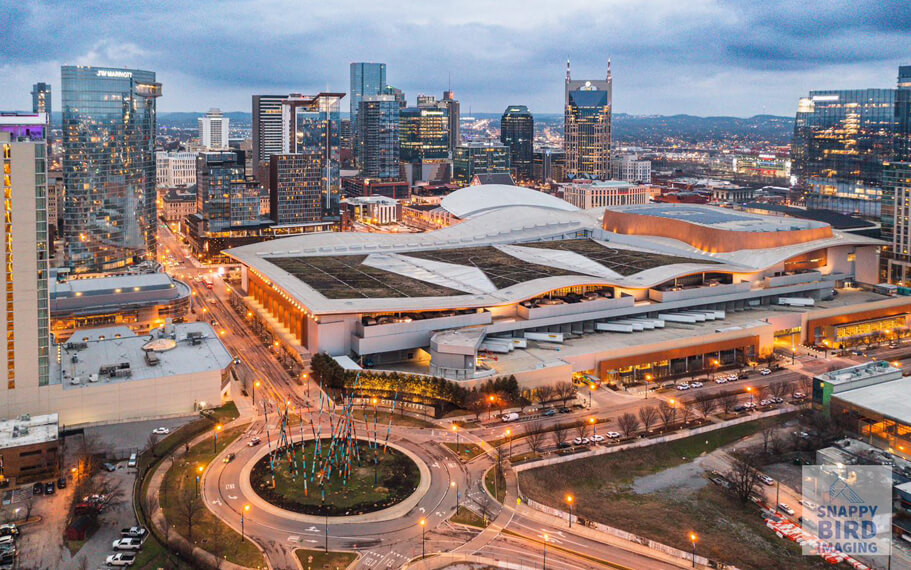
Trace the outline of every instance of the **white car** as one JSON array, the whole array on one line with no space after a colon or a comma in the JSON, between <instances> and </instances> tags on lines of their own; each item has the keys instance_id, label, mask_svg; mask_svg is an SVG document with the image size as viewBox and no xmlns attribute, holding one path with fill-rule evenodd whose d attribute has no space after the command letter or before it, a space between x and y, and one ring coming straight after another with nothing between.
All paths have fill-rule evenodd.
<instances>
[{"instance_id":1,"label":"white car","mask_svg":"<svg viewBox=\"0 0 911 570\"><path fill-rule=\"evenodd\" d=\"M771 370L767 368L764 368L760 370L760 374L763 375L767 375L771 374Z\"/></svg>"},{"instance_id":2,"label":"white car","mask_svg":"<svg viewBox=\"0 0 911 570\"><path fill-rule=\"evenodd\" d=\"M791 395L795 399L802 399L806 397L804 393L802 392L795 392Z\"/></svg>"},{"instance_id":3,"label":"white car","mask_svg":"<svg viewBox=\"0 0 911 570\"><path fill-rule=\"evenodd\" d=\"M596 434L591 437L591 441L594 443L599 443L604 441L605 437L601 435Z\"/></svg>"},{"instance_id":4,"label":"white car","mask_svg":"<svg viewBox=\"0 0 911 570\"><path fill-rule=\"evenodd\" d=\"M818 504L815 503L809 500L803 499L802 498L799 502L803 507L812 511L812 510L816 510L818 508Z\"/></svg>"},{"instance_id":5,"label":"white car","mask_svg":"<svg viewBox=\"0 0 911 570\"><path fill-rule=\"evenodd\" d=\"M775 403L772 400L768 399L764 399L760 401L760 406L767 406L773 404L771 403Z\"/></svg>"},{"instance_id":6,"label":"white car","mask_svg":"<svg viewBox=\"0 0 911 570\"><path fill-rule=\"evenodd\" d=\"M572 442L576 445L586 445L590 443L590 442L589 438L585 437L576 437Z\"/></svg>"},{"instance_id":7,"label":"white car","mask_svg":"<svg viewBox=\"0 0 911 570\"><path fill-rule=\"evenodd\" d=\"M123 552L120 552L107 556L106 563L109 566L132 566L135 561L135 554Z\"/></svg>"},{"instance_id":8,"label":"white car","mask_svg":"<svg viewBox=\"0 0 911 570\"><path fill-rule=\"evenodd\" d=\"M704 384L702 382L698 382L698 381L690 384L690 387L693 388L699 388L703 387Z\"/></svg>"},{"instance_id":9,"label":"white car","mask_svg":"<svg viewBox=\"0 0 911 570\"><path fill-rule=\"evenodd\" d=\"M158 435L166 435L170 433L170 429L166 427L158 427L153 430L152 431L153 434Z\"/></svg>"},{"instance_id":10,"label":"white car","mask_svg":"<svg viewBox=\"0 0 911 570\"><path fill-rule=\"evenodd\" d=\"M142 545L142 541L138 538L122 538L114 541L113 540L112 547L115 550L139 550Z\"/></svg>"},{"instance_id":11,"label":"white car","mask_svg":"<svg viewBox=\"0 0 911 570\"><path fill-rule=\"evenodd\" d=\"M619 439L622 435L618 432L610 431L606 434L608 438L613 439Z\"/></svg>"},{"instance_id":12,"label":"white car","mask_svg":"<svg viewBox=\"0 0 911 570\"><path fill-rule=\"evenodd\" d=\"M763 483L768 486L772 486L776 482L772 478L767 475L763 474L759 474L758 479Z\"/></svg>"},{"instance_id":13,"label":"white car","mask_svg":"<svg viewBox=\"0 0 911 570\"><path fill-rule=\"evenodd\" d=\"M783 512L784 512L789 515L794 515L795 512L793 508L792 508L788 505L784 503L779 503L778 505L778 509Z\"/></svg>"},{"instance_id":14,"label":"white car","mask_svg":"<svg viewBox=\"0 0 911 570\"><path fill-rule=\"evenodd\" d=\"M737 374L729 374L727 377L727 381L730 382L732 382L738 380L738 378Z\"/></svg>"},{"instance_id":15,"label":"white car","mask_svg":"<svg viewBox=\"0 0 911 570\"><path fill-rule=\"evenodd\" d=\"M727 379L724 377L718 377L715 379L715 383L718 384L723 384L727 382Z\"/></svg>"},{"instance_id":16,"label":"white car","mask_svg":"<svg viewBox=\"0 0 911 570\"><path fill-rule=\"evenodd\" d=\"M685 383L684 384L680 384L675 387L679 391L685 391L690 389L690 385Z\"/></svg>"}]
</instances>

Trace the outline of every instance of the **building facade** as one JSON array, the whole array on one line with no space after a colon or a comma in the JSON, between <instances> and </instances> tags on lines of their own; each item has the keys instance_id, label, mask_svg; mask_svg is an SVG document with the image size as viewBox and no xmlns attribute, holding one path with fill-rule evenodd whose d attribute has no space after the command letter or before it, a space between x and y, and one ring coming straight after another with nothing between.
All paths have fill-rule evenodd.
<instances>
[{"instance_id":1,"label":"building facade","mask_svg":"<svg viewBox=\"0 0 911 570\"><path fill-rule=\"evenodd\" d=\"M50 84L42 82L34 83L31 94L32 98L32 112L37 113L45 113L47 117L49 124L52 120L52 89Z\"/></svg>"},{"instance_id":2,"label":"building facade","mask_svg":"<svg viewBox=\"0 0 911 570\"><path fill-rule=\"evenodd\" d=\"M549 183L555 181L559 182L565 180L565 150L558 148L550 148L546 147L533 152L533 176L536 181L542 183Z\"/></svg>"},{"instance_id":3,"label":"building facade","mask_svg":"<svg viewBox=\"0 0 911 570\"><path fill-rule=\"evenodd\" d=\"M881 238L887 242L881 253L881 281L906 286L911 283L911 221L911 162L895 162L886 164L884 170L881 227Z\"/></svg>"},{"instance_id":4,"label":"building facade","mask_svg":"<svg viewBox=\"0 0 911 570\"><path fill-rule=\"evenodd\" d=\"M155 170L156 100L161 94L161 84L156 82L155 73L149 71L80 66L63 66L62 71L63 130L63 168L66 189L64 232L67 262L76 272L113 270L154 257L156 249L156 175Z\"/></svg>"},{"instance_id":5,"label":"building facade","mask_svg":"<svg viewBox=\"0 0 911 570\"><path fill-rule=\"evenodd\" d=\"M217 231L226 227L243 225L249 222L259 221L259 184L249 183L245 178L244 161L244 153L240 151L201 152L197 158L197 212L202 215L209 231Z\"/></svg>"},{"instance_id":6,"label":"building facade","mask_svg":"<svg viewBox=\"0 0 911 570\"><path fill-rule=\"evenodd\" d=\"M565 174L567 178L583 178L605 180L610 179L611 173L610 165L612 132L612 78L609 60L606 80L572 80L568 61L565 82L564 139L564 148L566 155L566 170Z\"/></svg>"},{"instance_id":7,"label":"building facade","mask_svg":"<svg viewBox=\"0 0 911 570\"><path fill-rule=\"evenodd\" d=\"M578 208L583 209L603 208L610 206L621 206L637 204L648 204L651 194L651 190L649 186L620 181L581 181L559 185L563 191L563 199Z\"/></svg>"},{"instance_id":8,"label":"building facade","mask_svg":"<svg viewBox=\"0 0 911 570\"><path fill-rule=\"evenodd\" d=\"M392 95L366 96L361 100L358 113L359 120L358 135L358 162L363 176L373 178L390 179L399 177L399 157L400 149L399 126L399 104Z\"/></svg>"},{"instance_id":9,"label":"building facade","mask_svg":"<svg viewBox=\"0 0 911 570\"><path fill-rule=\"evenodd\" d=\"M6 343L0 359L0 401L14 402L15 407L34 400L37 387L48 384L49 366L48 249L47 193L46 118L43 113L30 114L0 116L0 165L3 171L2 183L4 212L0 242L3 254L3 283L5 318L0 332Z\"/></svg>"},{"instance_id":10,"label":"building facade","mask_svg":"<svg viewBox=\"0 0 911 570\"><path fill-rule=\"evenodd\" d=\"M449 157L450 141L450 133L448 112L446 107L434 106L430 107L412 107L401 109L400 114L400 157L402 162L414 162L429 159L445 159Z\"/></svg>"},{"instance_id":11,"label":"building facade","mask_svg":"<svg viewBox=\"0 0 911 570\"><path fill-rule=\"evenodd\" d=\"M204 117L198 117L199 142L201 147L208 150L221 150L229 148L229 127L230 119L224 116L220 109L211 108Z\"/></svg>"},{"instance_id":12,"label":"building facade","mask_svg":"<svg viewBox=\"0 0 911 570\"><path fill-rule=\"evenodd\" d=\"M196 152L175 152L157 151L156 156L156 184L158 188L169 188L188 187L196 184Z\"/></svg>"},{"instance_id":13,"label":"building facade","mask_svg":"<svg viewBox=\"0 0 911 570\"><path fill-rule=\"evenodd\" d=\"M315 152L292 154L275 154L270 157L269 201L269 216L277 224L296 224L316 222L322 219L323 211L321 200L322 194L322 183L320 155Z\"/></svg>"},{"instance_id":14,"label":"building facade","mask_svg":"<svg viewBox=\"0 0 911 570\"><path fill-rule=\"evenodd\" d=\"M651 182L651 161L645 160L641 160L635 155L621 155L613 158L611 166L612 179L633 183L645 183L647 184Z\"/></svg>"},{"instance_id":15,"label":"building facade","mask_svg":"<svg viewBox=\"0 0 911 570\"><path fill-rule=\"evenodd\" d=\"M911 162L911 65L900 66L898 80L895 109L897 125L897 133L893 160L904 162Z\"/></svg>"},{"instance_id":16,"label":"building facade","mask_svg":"<svg viewBox=\"0 0 911 570\"><path fill-rule=\"evenodd\" d=\"M164 188L159 190L159 201L158 212L159 218L169 223L181 223L186 217L196 213L197 202L195 189L177 188Z\"/></svg>"},{"instance_id":17,"label":"building facade","mask_svg":"<svg viewBox=\"0 0 911 570\"><path fill-rule=\"evenodd\" d=\"M386 84L386 63L354 62L350 64L350 91L349 110L354 134L356 140L358 129L358 114L361 100L365 97L383 94Z\"/></svg>"},{"instance_id":18,"label":"building facade","mask_svg":"<svg viewBox=\"0 0 911 570\"><path fill-rule=\"evenodd\" d=\"M443 94L442 104L446 106L448 115L449 127L450 155L454 154L455 148L461 143L460 124L460 102L455 97L453 90L445 90Z\"/></svg>"},{"instance_id":19,"label":"building facade","mask_svg":"<svg viewBox=\"0 0 911 570\"><path fill-rule=\"evenodd\" d=\"M253 95L252 100L252 110L253 172L258 177L265 178L265 165L269 163L269 155L282 153L283 141L282 102L288 95Z\"/></svg>"},{"instance_id":20,"label":"building facade","mask_svg":"<svg viewBox=\"0 0 911 570\"><path fill-rule=\"evenodd\" d=\"M517 179L524 180L530 180L533 176L533 153L534 131L534 118L525 105L514 105L506 108L501 118L500 133L500 142L509 147L511 168L515 171Z\"/></svg>"},{"instance_id":21,"label":"building facade","mask_svg":"<svg viewBox=\"0 0 911 570\"><path fill-rule=\"evenodd\" d=\"M383 225L396 223L399 219L399 215L400 207L398 201L392 198L378 195L366 197L355 197L347 199L345 203L351 219L364 223L374 225Z\"/></svg>"},{"instance_id":22,"label":"building facade","mask_svg":"<svg viewBox=\"0 0 911 570\"><path fill-rule=\"evenodd\" d=\"M23 484L56 477L62 464L63 459L59 438L58 414L54 413L46 415L26 416L0 421L0 456L3 460L0 470L0 487Z\"/></svg>"},{"instance_id":23,"label":"building facade","mask_svg":"<svg viewBox=\"0 0 911 570\"><path fill-rule=\"evenodd\" d=\"M809 96L799 101L792 150L792 167L798 186L805 188L807 207L879 218L882 193L883 164L892 157L896 131L896 89L848 90L811 91Z\"/></svg>"},{"instance_id":24,"label":"building facade","mask_svg":"<svg viewBox=\"0 0 911 570\"><path fill-rule=\"evenodd\" d=\"M510 147L498 142L488 141L486 142L471 142L458 146L453 157L453 182L462 186L467 186L476 174L508 173L511 167L510 158Z\"/></svg>"}]
</instances>

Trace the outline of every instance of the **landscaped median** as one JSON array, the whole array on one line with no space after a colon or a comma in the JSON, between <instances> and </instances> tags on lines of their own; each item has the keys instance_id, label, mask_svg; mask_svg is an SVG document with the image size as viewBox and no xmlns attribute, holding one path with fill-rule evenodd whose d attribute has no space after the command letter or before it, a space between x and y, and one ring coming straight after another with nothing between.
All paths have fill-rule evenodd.
<instances>
[{"instance_id":1,"label":"landscaped median","mask_svg":"<svg viewBox=\"0 0 911 570\"><path fill-rule=\"evenodd\" d=\"M303 570L322 570L326 569L333 570L343 570L358 558L358 554L347 552L339 552L333 551L327 552L320 550L298 549L295 554Z\"/></svg>"}]
</instances>

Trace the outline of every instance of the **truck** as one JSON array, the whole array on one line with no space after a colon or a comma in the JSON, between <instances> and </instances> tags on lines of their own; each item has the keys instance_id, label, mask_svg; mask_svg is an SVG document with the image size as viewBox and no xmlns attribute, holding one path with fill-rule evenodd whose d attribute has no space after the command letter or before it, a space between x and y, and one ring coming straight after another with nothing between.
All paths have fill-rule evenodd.
<instances>
[{"instance_id":1,"label":"truck","mask_svg":"<svg viewBox=\"0 0 911 570\"><path fill-rule=\"evenodd\" d=\"M134 538L121 538L114 541L113 540L112 547L115 550L138 550L141 548L142 542L139 538Z\"/></svg>"},{"instance_id":2,"label":"truck","mask_svg":"<svg viewBox=\"0 0 911 570\"><path fill-rule=\"evenodd\" d=\"M107 557L105 562L109 566L120 566L124 567L131 566L134 564L136 556L134 553L118 552Z\"/></svg>"},{"instance_id":3,"label":"truck","mask_svg":"<svg viewBox=\"0 0 911 570\"><path fill-rule=\"evenodd\" d=\"M121 529L121 536L127 538L137 538L142 539L146 537L148 533L147 529L143 527L139 526L132 526L134 527L125 528Z\"/></svg>"}]
</instances>

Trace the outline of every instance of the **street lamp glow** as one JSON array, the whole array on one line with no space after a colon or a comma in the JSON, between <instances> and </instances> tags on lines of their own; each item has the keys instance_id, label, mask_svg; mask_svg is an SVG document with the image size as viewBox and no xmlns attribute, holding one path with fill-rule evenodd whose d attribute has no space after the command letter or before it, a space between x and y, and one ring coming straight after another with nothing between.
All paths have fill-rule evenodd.
<instances>
[{"instance_id":1,"label":"street lamp glow","mask_svg":"<svg viewBox=\"0 0 911 570\"><path fill-rule=\"evenodd\" d=\"M424 527L426 524L426 519L422 518L419 522L420 526Z\"/></svg>"},{"instance_id":2,"label":"street lamp glow","mask_svg":"<svg viewBox=\"0 0 911 570\"><path fill-rule=\"evenodd\" d=\"M246 513L250 511L251 507L251 505L247 504L245 504L243 508L244 512Z\"/></svg>"},{"instance_id":3,"label":"street lamp glow","mask_svg":"<svg viewBox=\"0 0 911 570\"><path fill-rule=\"evenodd\" d=\"M566 502L571 504L573 502L574 498L572 495L567 495L566 498Z\"/></svg>"},{"instance_id":4,"label":"street lamp glow","mask_svg":"<svg viewBox=\"0 0 911 570\"><path fill-rule=\"evenodd\" d=\"M588 419L590 424L594 424L596 420L594 420L596 419L592 417Z\"/></svg>"},{"instance_id":5,"label":"street lamp glow","mask_svg":"<svg viewBox=\"0 0 911 570\"><path fill-rule=\"evenodd\" d=\"M697 540L697 535L694 533L690 533L690 541L692 542L696 542Z\"/></svg>"}]
</instances>

